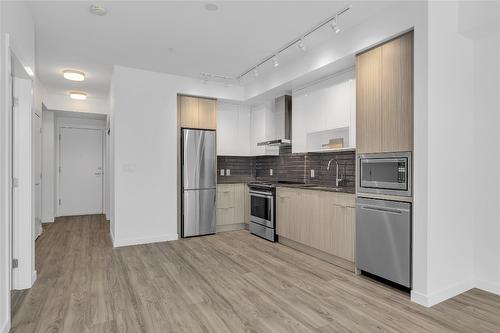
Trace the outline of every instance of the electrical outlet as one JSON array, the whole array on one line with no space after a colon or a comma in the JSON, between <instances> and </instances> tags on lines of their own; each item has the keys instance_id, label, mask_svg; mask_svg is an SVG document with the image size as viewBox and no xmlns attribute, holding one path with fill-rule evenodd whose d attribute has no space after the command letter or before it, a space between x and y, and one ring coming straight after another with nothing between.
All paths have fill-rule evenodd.
<instances>
[{"instance_id":1,"label":"electrical outlet","mask_svg":"<svg viewBox=\"0 0 500 333\"><path fill-rule=\"evenodd\" d=\"M226 169L226 176L230 176L230 169Z\"/></svg>"},{"instance_id":2,"label":"electrical outlet","mask_svg":"<svg viewBox=\"0 0 500 333\"><path fill-rule=\"evenodd\" d=\"M225 174L225 169L220 169L220 176L224 176Z\"/></svg>"},{"instance_id":3,"label":"electrical outlet","mask_svg":"<svg viewBox=\"0 0 500 333\"><path fill-rule=\"evenodd\" d=\"M269 175L272 176L273 176L273 169L269 169Z\"/></svg>"},{"instance_id":4,"label":"electrical outlet","mask_svg":"<svg viewBox=\"0 0 500 333\"><path fill-rule=\"evenodd\" d=\"M313 178L315 177L315 171L316 170L312 169L310 171L310 177Z\"/></svg>"}]
</instances>

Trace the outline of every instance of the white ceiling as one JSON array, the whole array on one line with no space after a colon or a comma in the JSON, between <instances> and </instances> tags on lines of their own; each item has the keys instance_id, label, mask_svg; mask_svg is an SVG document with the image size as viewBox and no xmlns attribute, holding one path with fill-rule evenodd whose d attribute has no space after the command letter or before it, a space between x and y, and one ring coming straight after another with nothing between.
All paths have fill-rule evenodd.
<instances>
[{"instance_id":1,"label":"white ceiling","mask_svg":"<svg viewBox=\"0 0 500 333\"><path fill-rule=\"evenodd\" d=\"M343 1L214 1L220 8L216 11L206 11L205 2L193 1L104 1L94 2L106 7L109 13L102 17L89 14L90 1L31 1L30 5L36 26L37 74L49 92L63 94L72 89L87 91L91 96L103 98L107 95L113 64L200 78L200 71L235 76L278 48L351 2ZM344 19L351 25L367 17L377 6L375 2L357 3ZM62 70L68 68L81 70L87 73L87 79L83 82L75 83L62 78ZM300 57L298 48L295 53L287 54L287 58ZM309 48L322 40L308 40Z\"/></svg>"}]
</instances>

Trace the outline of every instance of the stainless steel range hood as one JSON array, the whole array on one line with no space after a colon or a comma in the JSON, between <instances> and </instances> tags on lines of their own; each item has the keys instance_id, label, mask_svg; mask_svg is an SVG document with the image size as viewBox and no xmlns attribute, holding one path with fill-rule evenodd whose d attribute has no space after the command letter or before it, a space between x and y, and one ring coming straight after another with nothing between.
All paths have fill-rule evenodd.
<instances>
[{"instance_id":1,"label":"stainless steel range hood","mask_svg":"<svg viewBox=\"0 0 500 333\"><path fill-rule=\"evenodd\" d=\"M257 146L286 146L291 145L292 131L292 96L288 95L284 95L275 99L275 112L280 116L276 118L280 120L275 124L276 128L275 131L279 136L275 139L270 140L258 143Z\"/></svg>"}]
</instances>

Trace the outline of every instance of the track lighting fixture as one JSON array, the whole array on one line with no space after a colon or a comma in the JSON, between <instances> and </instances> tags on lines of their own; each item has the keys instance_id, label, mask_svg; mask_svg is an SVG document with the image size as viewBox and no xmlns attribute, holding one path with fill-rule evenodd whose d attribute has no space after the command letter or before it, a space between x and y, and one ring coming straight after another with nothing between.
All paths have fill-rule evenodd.
<instances>
[{"instance_id":1,"label":"track lighting fixture","mask_svg":"<svg viewBox=\"0 0 500 333\"><path fill-rule=\"evenodd\" d=\"M300 39L297 45L299 49L303 51L304 53L307 49L302 39Z\"/></svg>"},{"instance_id":2,"label":"track lighting fixture","mask_svg":"<svg viewBox=\"0 0 500 333\"><path fill-rule=\"evenodd\" d=\"M335 33L339 33L341 30L341 29L338 23L338 15L336 15L334 19L333 21L332 19L331 25L330 23L332 29Z\"/></svg>"},{"instance_id":3,"label":"track lighting fixture","mask_svg":"<svg viewBox=\"0 0 500 333\"><path fill-rule=\"evenodd\" d=\"M234 77L229 77L222 75L214 74L210 74L206 80L215 80L233 83L237 82L241 84L242 79L253 73L253 76L258 77L260 67L267 64L272 61L274 67L278 67L280 64L278 60L278 55L280 55L293 47L297 46L302 52L306 52L307 50L304 40L317 31L324 28L326 26L330 26L335 33L339 33L341 30L339 23L339 17L351 9L351 5L346 6L333 15L328 17L300 35L301 36L292 40L261 60L244 71L240 74Z\"/></svg>"},{"instance_id":4,"label":"track lighting fixture","mask_svg":"<svg viewBox=\"0 0 500 333\"><path fill-rule=\"evenodd\" d=\"M279 65L279 64L278 60L277 55L274 55L272 59L273 63L274 68L275 67L278 67Z\"/></svg>"}]
</instances>

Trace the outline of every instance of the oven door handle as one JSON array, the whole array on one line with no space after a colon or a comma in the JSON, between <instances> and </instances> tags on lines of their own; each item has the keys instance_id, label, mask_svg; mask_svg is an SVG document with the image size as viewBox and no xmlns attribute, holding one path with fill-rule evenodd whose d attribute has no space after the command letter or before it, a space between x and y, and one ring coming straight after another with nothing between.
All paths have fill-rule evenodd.
<instances>
[{"instance_id":1,"label":"oven door handle","mask_svg":"<svg viewBox=\"0 0 500 333\"><path fill-rule=\"evenodd\" d=\"M253 195L259 197L267 198L271 198L274 196L271 194L266 192L250 191L250 195Z\"/></svg>"}]
</instances>

